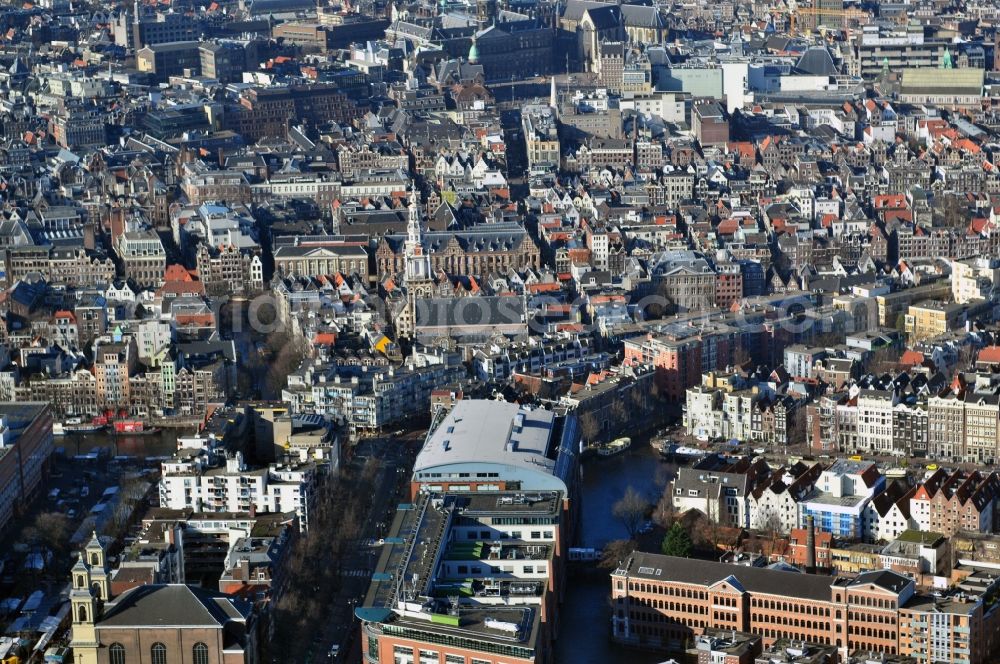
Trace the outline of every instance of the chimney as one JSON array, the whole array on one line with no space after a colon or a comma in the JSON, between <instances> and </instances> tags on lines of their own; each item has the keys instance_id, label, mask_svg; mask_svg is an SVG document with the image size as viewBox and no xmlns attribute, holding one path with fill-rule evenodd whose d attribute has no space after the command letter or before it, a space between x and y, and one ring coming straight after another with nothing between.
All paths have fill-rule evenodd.
<instances>
[{"instance_id":1,"label":"chimney","mask_svg":"<svg viewBox=\"0 0 1000 664\"><path fill-rule=\"evenodd\" d=\"M812 574L816 573L816 551L815 536L814 517L808 514L806 526L807 527L806 554L806 572Z\"/></svg>"}]
</instances>

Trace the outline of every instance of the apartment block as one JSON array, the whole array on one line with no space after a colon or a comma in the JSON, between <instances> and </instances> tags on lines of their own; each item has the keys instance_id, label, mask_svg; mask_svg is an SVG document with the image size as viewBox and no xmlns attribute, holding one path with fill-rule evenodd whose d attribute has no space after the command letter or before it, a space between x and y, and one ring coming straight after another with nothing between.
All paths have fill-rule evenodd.
<instances>
[{"instance_id":1,"label":"apartment block","mask_svg":"<svg viewBox=\"0 0 1000 664\"><path fill-rule=\"evenodd\" d=\"M413 505L397 512L367 595L355 613L361 622L361 640L364 660L372 664L428 663L523 664L551 661L556 607L562 586L563 545L559 537L563 498L558 492L479 492L461 495L428 493L421 495Z\"/></svg>"},{"instance_id":2,"label":"apartment block","mask_svg":"<svg viewBox=\"0 0 1000 664\"><path fill-rule=\"evenodd\" d=\"M272 464L264 468L250 468L244 463L242 453L236 453L220 459L219 454L199 449L195 451L181 451L172 459L162 463L159 490L160 506L172 509L191 509L197 512L231 512L293 513L298 517L301 528L307 531L317 468L313 462Z\"/></svg>"}]
</instances>

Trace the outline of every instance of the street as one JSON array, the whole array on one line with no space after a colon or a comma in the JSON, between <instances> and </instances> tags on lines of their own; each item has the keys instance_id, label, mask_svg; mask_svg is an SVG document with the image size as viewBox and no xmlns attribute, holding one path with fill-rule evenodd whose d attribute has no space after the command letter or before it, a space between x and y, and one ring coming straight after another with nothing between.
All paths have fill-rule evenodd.
<instances>
[{"instance_id":1,"label":"street","mask_svg":"<svg viewBox=\"0 0 1000 664\"><path fill-rule=\"evenodd\" d=\"M340 592L329 601L330 612L325 620L327 628L316 644L312 661L331 661L329 654L333 645L340 645L340 655L336 661L358 661L360 657L360 643L356 640L358 626L353 615L354 609L367 592L373 570L380 554L378 539L382 537L397 505L407 500L409 481L414 459L422 443L424 430L407 432L400 437L387 436L359 441L349 464L361 468L370 458L381 462L372 496L358 496L359 500L371 502L356 546L351 547L350 553L340 566L343 571Z\"/></svg>"}]
</instances>

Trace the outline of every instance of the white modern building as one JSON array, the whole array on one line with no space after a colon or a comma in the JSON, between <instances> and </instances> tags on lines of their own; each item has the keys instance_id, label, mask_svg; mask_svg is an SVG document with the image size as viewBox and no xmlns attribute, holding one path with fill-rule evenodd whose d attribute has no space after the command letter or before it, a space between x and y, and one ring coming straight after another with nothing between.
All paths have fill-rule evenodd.
<instances>
[{"instance_id":1,"label":"white modern building","mask_svg":"<svg viewBox=\"0 0 1000 664\"><path fill-rule=\"evenodd\" d=\"M859 449L870 452L881 454L891 453L893 449L893 415L896 402L893 392L881 390L862 390L859 394L857 400L857 432Z\"/></svg>"},{"instance_id":2,"label":"white modern building","mask_svg":"<svg viewBox=\"0 0 1000 664\"><path fill-rule=\"evenodd\" d=\"M864 534L864 514L867 506L874 496L885 489L885 477L880 474L874 463L841 459L822 472L813 490L799 504L799 527L805 527L809 516L813 516L817 528L840 537L861 538Z\"/></svg>"},{"instance_id":3,"label":"white modern building","mask_svg":"<svg viewBox=\"0 0 1000 664\"><path fill-rule=\"evenodd\" d=\"M219 455L200 448L200 450L184 450L172 459L162 463L159 491L161 507L172 509L191 509L197 512L254 513L296 513L303 530L308 529L309 511L316 480L316 466L312 462L292 465L272 464L268 467L252 469L245 465L242 454L238 452L225 458L223 463L219 463Z\"/></svg>"},{"instance_id":4,"label":"white modern building","mask_svg":"<svg viewBox=\"0 0 1000 664\"><path fill-rule=\"evenodd\" d=\"M411 489L414 494L420 492L491 491L515 489L532 492L543 491L559 491L564 496L569 496L580 440L575 417L557 418L553 412L495 400L464 400L458 402L429 434L415 461Z\"/></svg>"}]
</instances>

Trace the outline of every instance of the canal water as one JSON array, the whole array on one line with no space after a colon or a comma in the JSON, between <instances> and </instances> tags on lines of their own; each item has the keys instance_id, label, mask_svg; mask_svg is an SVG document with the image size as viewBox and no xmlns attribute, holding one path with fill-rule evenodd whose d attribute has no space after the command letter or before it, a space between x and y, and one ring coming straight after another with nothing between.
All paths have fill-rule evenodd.
<instances>
[{"instance_id":1,"label":"canal water","mask_svg":"<svg viewBox=\"0 0 1000 664\"><path fill-rule=\"evenodd\" d=\"M96 448L107 449L110 456L128 456L140 459L147 457L156 457L172 455L177 450L177 437L186 435L184 429L164 429L158 433L140 436L123 434L113 435L106 432L82 434L74 433L55 437L54 444L56 448L62 447L68 457L91 452Z\"/></svg>"},{"instance_id":2,"label":"canal water","mask_svg":"<svg viewBox=\"0 0 1000 664\"><path fill-rule=\"evenodd\" d=\"M612 517L612 507L630 485L653 503L659 498L675 467L661 462L658 453L641 440L625 453L613 457L588 459L584 464L580 537L577 546L601 548L609 541L626 537L626 529ZM645 653L623 648L610 641L610 579L604 574L575 576L568 585L564 603L560 608L560 632L555 644L555 663L560 664L653 664L669 658L661 653Z\"/></svg>"}]
</instances>

